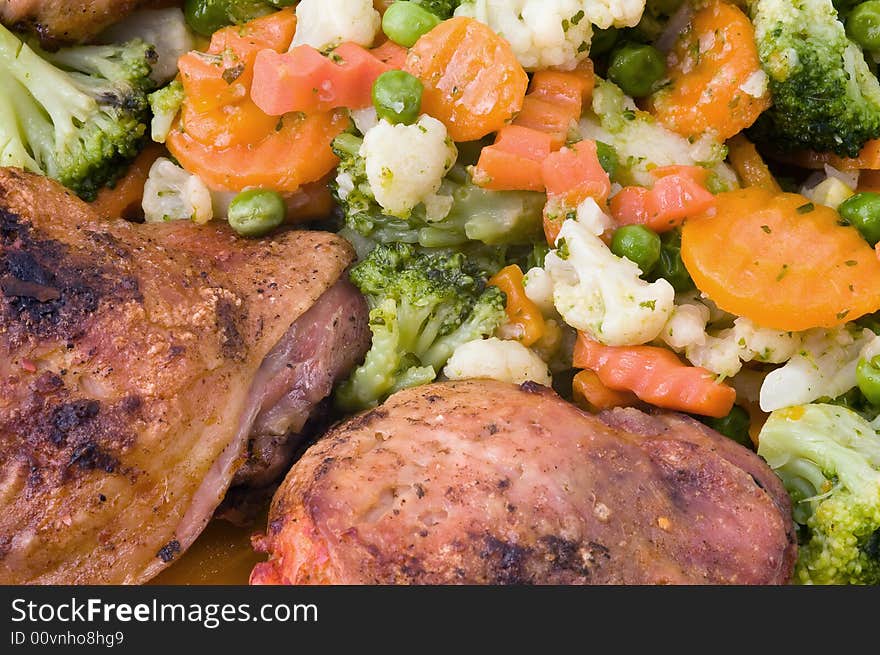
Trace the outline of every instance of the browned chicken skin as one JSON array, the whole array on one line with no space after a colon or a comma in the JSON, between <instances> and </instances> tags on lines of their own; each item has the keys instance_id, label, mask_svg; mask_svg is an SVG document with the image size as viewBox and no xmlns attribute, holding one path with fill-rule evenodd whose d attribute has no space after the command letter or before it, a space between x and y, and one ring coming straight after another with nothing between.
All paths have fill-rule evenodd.
<instances>
[{"instance_id":1,"label":"browned chicken skin","mask_svg":"<svg viewBox=\"0 0 880 655\"><path fill-rule=\"evenodd\" d=\"M254 446L269 433L282 448L286 430L297 431L331 384L361 358L369 342L365 302L347 281L337 282L354 255L343 239L321 232L289 232L257 241L238 239L230 230L181 222L153 225L98 221L86 205L49 180L10 169L0 170L0 583L136 583L148 579L187 548L207 523L237 472L249 468L265 474L266 445ZM304 332L312 345L300 347Z\"/></svg>"},{"instance_id":2,"label":"browned chicken skin","mask_svg":"<svg viewBox=\"0 0 880 655\"><path fill-rule=\"evenodd\" d=\"M45 46L87 41L112 24L120 20L140 5L145 4L144 0L85 0L68 2L63 0L0 0L0 22L14 29L33 32L37 35Z\"/></svg>"},{"instance_id":3,"label":"browned chicken skin","mask_svg":"<svg viewBox=\"0 0 880 655\"><path fill-rule=\"evenodd\" d=\"M489 380L436 384L395 394L382 406L335 427L296 463L273 500L267 536L256 543L271 559L253 569L252 583L581 584L729 583L748 584L786 583L791 574L796 553L788 499L778 479L756 455L685 416L671 414L648 415L634 409L617 410L598 417L585 414L547 389L531 383L519 387Z\"/></svg>"}]
</instances>

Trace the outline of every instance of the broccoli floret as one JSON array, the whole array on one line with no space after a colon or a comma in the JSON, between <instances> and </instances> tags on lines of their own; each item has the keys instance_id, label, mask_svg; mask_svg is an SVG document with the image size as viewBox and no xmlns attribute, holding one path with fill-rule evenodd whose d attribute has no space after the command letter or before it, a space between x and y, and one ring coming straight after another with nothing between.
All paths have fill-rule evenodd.
<instances>
[{"instance_id":1,"label":"broccoli floret","mask_svg":"<svg viewBox=\"0 0 880 655\"><path fill-rule=\"evenodd\" d=\"M880 84L869 68L859 47L849 40L831 0L802 0L795 2L780 0L752 0L750 7L762 66L769 77L773 106L763 114L749 132L753 139L786 150L802 148L854 157L865 142L880 135Z\"/></svg>"},{"instance_id":2,"label":"broccoli floret","mask_svg":"<svg viewBox=\"0 0 880 655\"><path fill-rule=\"evenodd\" d=\"M462 0L413 0L415 4L421 5L425 9L433 13L442 19L450 18L457 7L462 4Z\"/></svg>"},{"instance_id":3,"label":"broccoli floret","mask_svg":"<svg viewBox=\"0 0 880 655\"><path fill-rule=\"evenodd\" d=\"M21 167L54 178L87 200L93 199L101 187L117 178L127 162L139 152L149 115L148 93L152 85L149 77L155 54L151 46L139 40L118 45L73 47L49 54L30 47L0 25L0 146L0 165Z\"/></svg>"},{"instance_id":4,"label":"broccoli floret","mask_svg":"<svg viewBox=\"0 0 880 655\"><path fill-rule=\"evenodd\" d=\"M490 335L504 320L504 294L495 287L485 287L485 273L462 253L423 250L407 244L378 245L351 273L352 282L365 294L370 307L370 326L373 336L372 346L364 362L337 391L336 400L342 408L351 411L373 406L395 391L433 381L459 344Z\"/></svg>"},{"instance_id":5,"label":"broccoli floret","mask_svg":"<svg viewBox=\"0 0 880 655\"><path fill-rule=\"evenodd\" d=\"M811 404L774 411L760 432L758 452L781 478L792 499L794 519L800 530L800 548L795 574L796 581L807 584L880 584L880 437L866 420L851 410L837 405Z\"/></svg>"},{"instance_id":6,"label":"broccoli floret","mask_svg":"<svg viewBox=\"0 0 880 655\"><path fill-rule=\"evenodd\" d=\"M152 93L148 97L152 113L151 130L151 139L158 143L164 143L170 130L174 119L179 111L184 99L184 89L181 81L176 79L164 87Z\"/></svg>"},{"instance_id":7,"label":"broccoli floret","mask_svg":"<svg viewBox=\"0 0 880 655\"><path fill-rule=\"evenodd\" d=\"M430 248L452 247L464 244L471 240L491 245L527 245L542 238L542 213L546 198L545 194L525 191L492 191L475 186L464 167L456 164L445 178L438 195L449 199L450 205L441 219L431 216L424 204L417 205L407 218L392 217L384 213L374 197L366 175L364 159L359 153L363 140L354 134L345 133L334 139L333 148L340 160L336 181L332 186L335 197L343 212L347 227L363 236L381 243L399 242L417 244Z\"/></svg>"}]
</instances>

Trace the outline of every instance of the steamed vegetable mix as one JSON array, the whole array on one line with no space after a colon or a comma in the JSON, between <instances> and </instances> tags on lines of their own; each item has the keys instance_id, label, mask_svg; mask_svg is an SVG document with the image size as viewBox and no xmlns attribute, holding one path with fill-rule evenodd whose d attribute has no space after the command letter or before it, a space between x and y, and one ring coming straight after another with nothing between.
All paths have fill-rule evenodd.
<instances>
[{"instance_id":1,"label":"steamed vegetable mix","mask_svg":"<svg viewBox=\"0 0 880 655\"><path fill-rule=\"evenodd\" d=\"M349 275L369 303L372 349L336 392L336 406L350 412L377 405L397 390L441 379L480 377L550 384L590 413L630 405L683 412L766 458L791 494L801 545L797 582L878 582L878 441L875 418L880 414L880 86L880 1L784 0L382 0L191 0L185 18L200 47L177 58L177 76L156 90L149 77L155 48L142 42L42 51L0 28L0 139L0 162L53 176L109 215L130 211L140 193L144 220L225 220L239 237L268 238L287 223L318 219L315 227L337 229L359 255ZM120 176L117 189L97 191Z\"/></svg>"}]
</instances>

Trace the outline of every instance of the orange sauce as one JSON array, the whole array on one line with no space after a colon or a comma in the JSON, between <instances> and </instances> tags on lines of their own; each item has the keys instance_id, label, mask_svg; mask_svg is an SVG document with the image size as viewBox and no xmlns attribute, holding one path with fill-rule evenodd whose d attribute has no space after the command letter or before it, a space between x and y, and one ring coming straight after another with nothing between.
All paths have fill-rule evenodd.
<instances>
[{"instance_id":1,"label":"orange sauce","mask_svg":"<svg viewBox=\"0 0 880 655\"><path fill-rule=\"evenodd\" d=\"M175 562L149 583L159 585L246 585L251 571L255 564L266 559L265 556L254 552L250 543L250 536L264 528L266 524L265 517L261 517L254 525L244 528L235 526L224 520L214 519L188 550Z\"/></svg>"}]
</instances>

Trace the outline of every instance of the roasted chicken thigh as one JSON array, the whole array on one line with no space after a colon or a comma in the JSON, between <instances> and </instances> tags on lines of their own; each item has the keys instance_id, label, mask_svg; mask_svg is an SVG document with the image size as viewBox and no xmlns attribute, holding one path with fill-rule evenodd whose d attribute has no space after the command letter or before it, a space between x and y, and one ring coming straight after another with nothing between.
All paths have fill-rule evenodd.
<instances>
[{"instance_id":1,"label":"roasted chicken thigh","mask_svg":"<svg viewBox=\"0 0 880 655\"><path fill-rule=\"evenodd\" d=\"M229 229L178 222L143 225L97 219L84 204L50 180L11 169L0 170L0 583L137 583L147 580L189 546L207 523L232 482L265 481L284 470L292 450L291 434L301 429L315 405L329 393L333 383L361 358L369 344L365 301L342 275L354 255L345 241L328 233L288 232L258 242L238 238Z\"/></svg>"},{"instance_id":2,"label":"roasted chicken thigh","mask_svg":"<svg viewBox=\"0 0 880 655\"><path fill-rule=\"evenodd\" d=\"M256 542L271 558L253 569L252 583L433 584L600 584L711 583L758 584L785 583L791 576L796 550L788 497L774 474L754 453L689 418L675 414L648 415L630 407L595 416L580 411L548 389L532 383L520 385L478 380L430 385L397 393L380 407L353 418L330 431L296 463L272 502L267 535Z\"/></svg>"}]
</instances>

